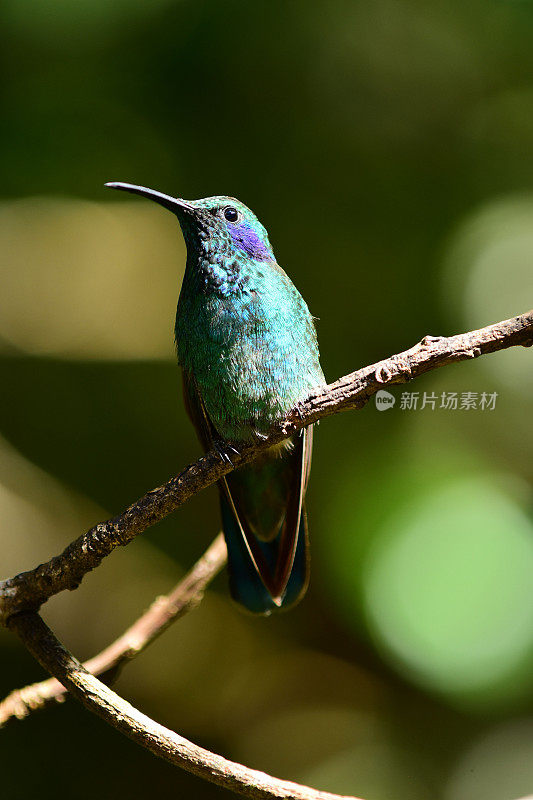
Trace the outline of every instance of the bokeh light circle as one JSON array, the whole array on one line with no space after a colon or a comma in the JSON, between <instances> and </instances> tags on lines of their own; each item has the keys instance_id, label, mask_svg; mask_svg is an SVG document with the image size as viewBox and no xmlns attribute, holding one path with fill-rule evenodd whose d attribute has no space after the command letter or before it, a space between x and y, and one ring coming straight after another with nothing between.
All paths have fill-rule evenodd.
<instances>
[{"instance_id":1,"label":"bokeh light circle","mask_svg":"<svg viewBox=\"0 0 533 800\"><path fill-rule=\"evenodd\" d=\"M379 537L369 553L363 572L363 596L370 630L388 657L419 683L467 702L497 702L531 684L531 658L533 651L533 605L531 591L531 576L533 572L533 525L525 513L491 479L479 477L443 485L404 508L390 522L386 536Z\"/></svg>"},{"instance_id":2,"label":"bokeh light circle","mask_svg":"<svg viewBox=\"0 0 533 800\"><path fill-rule=\"evenodd\" d=\"M444 790L444 800L519 800L532 800L533 796L530 792L533 785L533 760L531 756L533 749L533 719L529 717L498 724L488 732L479 737L459 758Z\"/></svg>"},{"instance_id":3,"label":"bokeh light circle","mask_svg":"<svg viewBox=\"0 0 533 800\"><path fill-rule=\"evenodd\" d=\"M443 280L444 297L448 313L456 320L459 327L466 330L482 327L496 321L514 316L529 310L533 293L533 195L508 195L487 203L464 220L449 240L444 261ZM515 392L523 392L530 395L533 388L533 371L531 367L531 354L527 349L513 348L505 353L505 358L483 359L480 368L491 373L494 378L504 382Z\"/></svg>"}]
</instances>

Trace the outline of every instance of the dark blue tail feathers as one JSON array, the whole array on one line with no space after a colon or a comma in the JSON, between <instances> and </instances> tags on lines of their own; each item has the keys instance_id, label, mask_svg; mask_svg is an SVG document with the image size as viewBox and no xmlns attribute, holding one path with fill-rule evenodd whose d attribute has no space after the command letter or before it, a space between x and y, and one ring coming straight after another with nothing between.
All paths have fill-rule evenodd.
<instances>
[{"instance_id":1,"label":"dark blue tail feathers","mask_svg":"<svg viewBox=\"0 0 533 800\"><path fill-rule=\"evenodd\" d=\"M248 549L239 525L225 496L221 493L220 500L223 528L228 550L228 565L230 588L233 599L253 613L267 615L274 611L284 610L295 604L305 592L308 583L309 565L306 515L303 507L298 532L298 539L291 573L281 600L281 605L275 602L263 582ZM269 567L277 564L280 535L271 542L256 541Z\"/></svg>"}]
</instances>

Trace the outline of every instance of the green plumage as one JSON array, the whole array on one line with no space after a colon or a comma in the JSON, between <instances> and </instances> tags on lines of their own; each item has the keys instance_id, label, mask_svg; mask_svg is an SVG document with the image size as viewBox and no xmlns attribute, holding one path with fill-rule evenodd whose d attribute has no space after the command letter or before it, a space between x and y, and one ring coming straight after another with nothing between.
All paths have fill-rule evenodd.
<instances>
[{"instance_id":1,"label":"green plumage","mask_svg":"<svg viewBox=\"0 0 533 800\"><path fill-rule=\"evenodd\" d=\"M276 261L265 230L248 208L234 198L216 197L188 202L124 183L112 186L148 196L172 210L178 217L187 245L187 264L177 310L175 332L179 363L183 369L186 406L204 447L209 448L219 440L248 440L265 435L271 426L326 381L321 370L314 323L303 298ZM307 531L303 501L309 472L312 440L310 430L261 455L255 462L229 475L220 485L223 525L228 547L230 581L233 597L253 612L264 613L293 604L304 594L308 579Z\"/></svg>"}]
</instances>

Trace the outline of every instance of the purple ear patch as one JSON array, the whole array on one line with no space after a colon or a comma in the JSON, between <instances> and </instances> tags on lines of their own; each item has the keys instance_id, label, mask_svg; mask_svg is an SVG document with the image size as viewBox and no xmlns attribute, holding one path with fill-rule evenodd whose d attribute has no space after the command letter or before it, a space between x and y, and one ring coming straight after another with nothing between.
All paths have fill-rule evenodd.
<instances>
[{"instance_id":1,"label":"purple ear patch","mask_svg":"<svg viewBox=\"0 0 533 800\"><path fill-rule=\"evenodd\" d=\"M228 230L235 246L246 253L249 257L259 260L273 260L273 254L269 245L258 235L254 229L245 224L236 226L232 225L228 225Z\"/></svg>"}]
</instances>

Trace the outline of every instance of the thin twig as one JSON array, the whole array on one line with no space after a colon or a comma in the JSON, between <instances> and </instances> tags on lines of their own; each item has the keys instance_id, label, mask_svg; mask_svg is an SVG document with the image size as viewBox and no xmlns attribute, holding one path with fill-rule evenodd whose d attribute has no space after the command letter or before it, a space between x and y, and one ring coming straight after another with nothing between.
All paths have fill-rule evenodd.
<instances>
[{"instance_id":1,"label":"thin twig","mask_svg":"<svg viewBox=\"0 0 533 800\"><path fill-rule=\"evenodd\" d=\"M194 774L218 785L247 796L264 800L340 800L340 796L276 778L228 760L202 748L164 727L140 712L90 673L70 654L36 613L22 613L11 617L10 626L20 637L24 644L45 669L67 686L70 692L88 708L121 732L159 757ZM344 800L359 800L354 797Z\"/></svg>"},{"instance_id":2,"label":"thin twig","mask_svg":"<svg viewBox=\"0 0 533 800\"><path fill-rule=\"evenodd\" d=\"M194 494L214 483L229 472L254 458L259 452L277 443L296 431L326 416L363 406L376 391L390 385L404 383L428 371L447 365L518 345L529 346L533 345L533 310L520 316L474 331L446 338L427 336L411 349L347 375L310 397L275 427L266 440L238 446L238 452L231 451L231 462L216 450L211 451L163 485L147 493L117 517L97 525L73 542L58 556L32 570L0 583L0 623L6 625L11 615L21 611L36 610L52 596L63 590L77 588L84 575L96 567L119 545L127 545L137 535L174 511Z\"/></svg>"},{"instance_id":3,"label":"thin twig","mask_svg":"<svg viewBox=\"0 0 533 800\"><path fill-rule=\"evenodd\" d=\"M448 338L426 337L412 349L346 376L322 391L312 396L273 430L267 441L242 446L229 462L218 452L211 452L163 486L148 493L117 518L97 526L74 542L59 556L35 569L0 584L0 621L18 633L25 645L42 665L89 709L113 726L158 756L221 786L255 798L283 798L287 800L339 800L339 796L280 780L227 760L192 743L142 714L84 668L61 644L35 611L47 599L63 589L75 589L86 573L97 566L116 546L127 544L136 535L174 510L193 494L254 457L259 452L301 428L333 413L363 406L374 393L384 386L405 382L431 369L516 345L533 345L533 311L523 315L480 330Z\"/></svg>"},{"instance_id":4,"label":"thin twig","mask_svg":"<svg viewBox=\"0 0 533 800\"><path fill-rule=\"evenodd\" d=\"M146 612L138 619L114 642L84 664L85 669L93 675L105 676L105 681L108 685L116 680L123 666L134 658L141 652L175 621L199 604L207 586L225 564L227 552L223 535L219 534L206 551L187 574L174 588L169 594L157 598ZM55 702L63 702L68 691L55 677L11 692L0 705L0 728L13 718L23 719L32 711L40 710Z\"/></svg>"}]
</instances>

